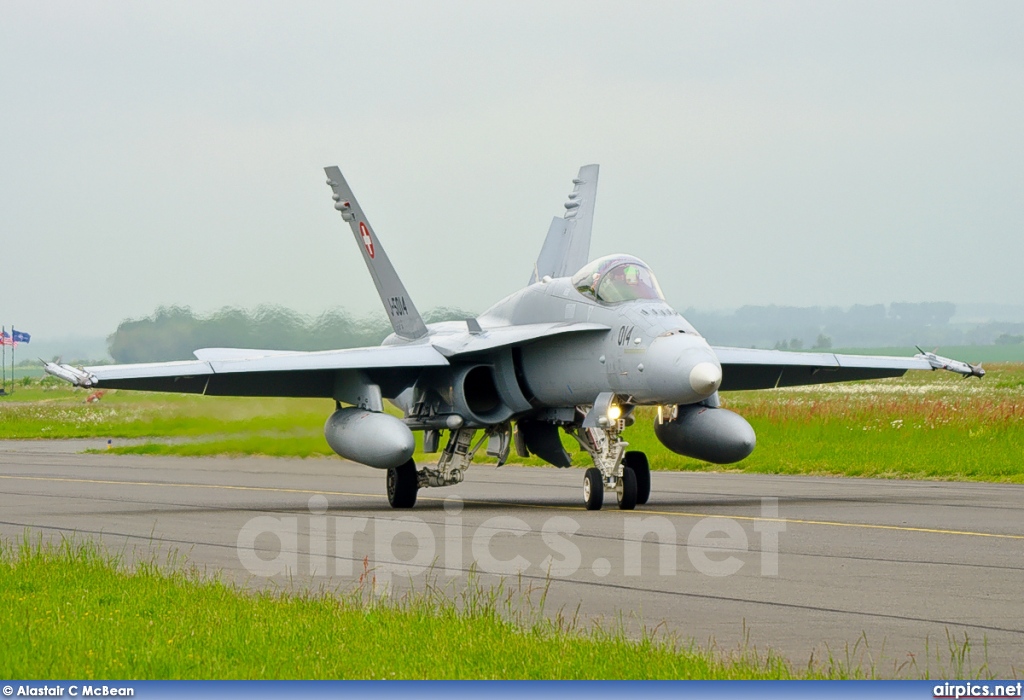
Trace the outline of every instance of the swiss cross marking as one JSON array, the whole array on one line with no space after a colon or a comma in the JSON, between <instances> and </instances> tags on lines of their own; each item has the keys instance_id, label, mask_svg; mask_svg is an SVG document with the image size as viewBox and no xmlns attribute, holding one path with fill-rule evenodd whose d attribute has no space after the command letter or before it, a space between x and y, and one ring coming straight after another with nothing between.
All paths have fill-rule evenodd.
<instances>
[{"instance_id":1,"label":"swiss cross marking","mask_svg":"<svg viewBox=\"0 0 1024 700\"><path fill-rule=\"evenodd\" d=\"M375 256L374 244L368 228L365 222L360 222L359 225L360 234L365 248L370 258L373 259Z\"/></svg>"}]
</instances>

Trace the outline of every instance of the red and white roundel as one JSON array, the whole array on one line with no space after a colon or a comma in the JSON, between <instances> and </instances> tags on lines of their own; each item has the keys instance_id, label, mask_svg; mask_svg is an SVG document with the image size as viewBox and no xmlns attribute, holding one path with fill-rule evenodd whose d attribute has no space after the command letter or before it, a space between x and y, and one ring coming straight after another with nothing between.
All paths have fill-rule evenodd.
<instances>
[{"instance_id":1,"label":"red and white roundel","mask_svg":"<svg viewBox=\"0 0 1024 700\"><path fill-rule=\"evenodd\" d=\"M373 241L368 228L364 221L359 223L359 228L363 243L366 250L371 259L375 258L375 253Z\"/></svg>"}]
</instances>

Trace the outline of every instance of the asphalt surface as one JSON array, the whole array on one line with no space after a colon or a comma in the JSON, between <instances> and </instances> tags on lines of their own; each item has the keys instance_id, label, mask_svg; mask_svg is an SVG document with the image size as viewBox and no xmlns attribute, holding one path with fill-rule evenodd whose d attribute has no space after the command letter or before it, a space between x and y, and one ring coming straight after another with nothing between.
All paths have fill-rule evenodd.
<instances>
[{"instance_id":1,"label":"asphalt surface","mask_svg":"<svg viewBox=\"0 0 1024 700\"><path fill-rule=\"evenodd\" d=\"M599 513L582 508L582 470L474 466L459 487L422 490L415 510L398 512L387 506L382 472L336 459L205 458L193 459L78 454L81 449L104 446L105 441L0 442L0 535L11 540L31 533L97 539L128 557L163 558L172 553L245 586L345 590L355 587L398 590L431 582L455 594L474 578L485 587L501 582L520 602L530 600L545 613L639 633L643 627L728 652L741 648L781 654L797 665L829 659L885 675L927 673L934 678L984 671L1003 677L1024 677L1024 486L1008 485L655 472L651 502L631 513L617 510L612 493ZM950 650L968 638L971 656L966 668L957 667Z\"/></svg>"}]
</instances>

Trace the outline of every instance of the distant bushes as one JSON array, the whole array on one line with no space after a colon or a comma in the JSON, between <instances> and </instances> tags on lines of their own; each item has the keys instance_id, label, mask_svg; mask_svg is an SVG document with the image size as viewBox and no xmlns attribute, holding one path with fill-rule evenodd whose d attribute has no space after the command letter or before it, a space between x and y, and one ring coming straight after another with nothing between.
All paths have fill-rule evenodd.
<instances>
[{"instance_id":1,"label":"distant bushes","mask_svg":"<svg viewBox=\"0 0 1024 700\"><path fill-rule=\"evenodd\" d=\"M280 306L261 306L253 310L226 307L208 316L198 316L189 307L159 307L149 318L124 320L107 340L111 357L118 363L152 362L193 359L193 350L209 347L257 348L279 350L323 350L378 345L392 330L384 315L356 318L344 310L334 309L313 318ZM456 308L442 307L425 314L427 322L467 318L476 315Z\"/></svg>"},{"instance_id":2,"label":"distant bushes","mask_svg":"<svg viewBox=\"0 0 1024 700\"><path fill-rule=\"evenodd\" d=\"M682 314L713 344L783 349L876 347L953 346L966 345L1017 344L1016 338L1024 338L1024 323L990 321L984 322L953 322L957 306L948 302L926 302L865 305L854 305L848 308L832 307L745 306L730 312L712 312L689 308Z\"/></svg>"}]
</instances>

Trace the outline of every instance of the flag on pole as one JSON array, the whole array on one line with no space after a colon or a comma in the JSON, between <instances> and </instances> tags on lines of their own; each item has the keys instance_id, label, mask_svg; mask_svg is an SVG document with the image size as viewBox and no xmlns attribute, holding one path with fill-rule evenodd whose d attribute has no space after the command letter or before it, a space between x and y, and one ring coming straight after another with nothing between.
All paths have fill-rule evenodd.
<instances>
[{"instance_id":1,"label":"flag on pole","mask_svg":"<svg viewBox=\"0 0 1024 700\"><path fill-rule=\"evenodd\" d=\"M4 329L0 334L0 345L5 346L9 345L13 345L13 340L10 334L7 333Z\"/></svg>"},{"instance_id":2,"label":"flag on pole","mask_svg":"<svg viewBox=\"0 0 1024 700\"><path fill-rule=\"evenodd\" d=\"M32 336L28 333L23 332L14 330L12 326L11 336L11 340L12 344L23 343L29 343Z\"/></svg>"}]
</instances>

